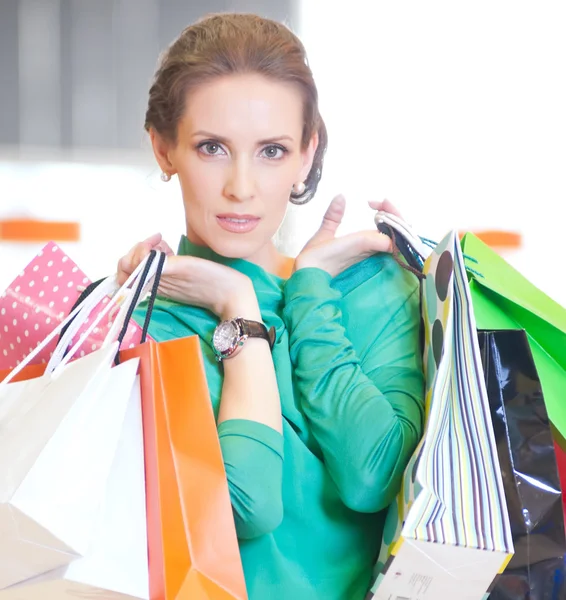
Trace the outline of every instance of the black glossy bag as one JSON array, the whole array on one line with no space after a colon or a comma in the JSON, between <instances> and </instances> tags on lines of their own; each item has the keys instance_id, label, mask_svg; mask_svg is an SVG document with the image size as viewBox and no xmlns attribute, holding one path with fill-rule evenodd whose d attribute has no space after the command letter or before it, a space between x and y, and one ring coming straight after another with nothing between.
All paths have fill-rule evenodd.
<instances>
[{"instance_id":1,"label":"black glossy bag","mask_svg":"<svg viewBox=\"0 0 566 600\"><path fill-rule=\"evenodd\" d=\"M515 553L505 571L494 581L489 600L566 600L566 538L560 484L550 426L540 382L525 332L521 330L503 330L499 331L477 331L506 498L511 524Z\"/></svg>"}]
</instances>

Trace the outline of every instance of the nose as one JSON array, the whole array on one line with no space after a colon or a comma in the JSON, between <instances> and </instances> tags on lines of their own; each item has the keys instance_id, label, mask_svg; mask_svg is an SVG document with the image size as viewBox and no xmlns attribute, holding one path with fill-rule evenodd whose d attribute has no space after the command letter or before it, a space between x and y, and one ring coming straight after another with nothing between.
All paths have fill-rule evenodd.
<instances>
[{"instance_id":1,"label":"nose","mask_svg":"<svg viewBox=\"0 0 566 600\"><path fill-rule=\"evenodd\" d=\"M252 166L244 157L233 161L229 170L224 191L225 196L231 200L239 202L244 202L254 198L256 194L256 183Z\"/></svg>"}]
</instances>

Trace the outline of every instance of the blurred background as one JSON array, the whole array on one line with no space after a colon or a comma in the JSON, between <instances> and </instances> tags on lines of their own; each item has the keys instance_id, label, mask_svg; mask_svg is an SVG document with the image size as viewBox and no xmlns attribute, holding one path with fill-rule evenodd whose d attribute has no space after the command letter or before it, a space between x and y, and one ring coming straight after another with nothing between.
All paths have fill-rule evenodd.
<instances>
[{"instance_id":1,"label":"blurred background","mask_svg":"<svg viewBox=\"0 0 566 600\"><path fill-rule=\"evenodd\" d=\"M566 288L561 271L566 183L566 3L562 0L531 2L504 0L449 1L283 0L0 0L0 221L27 219L75 222L81 227L78 239L60 244L92 279L113 273L117 259L138 241L159 230L174 248L184 227L178 182L162 183L143 129L147 92L159 54L188 23L207 13L232 10L256 13L286 22L304 41L320 92L322 113L329 131L330 143L320 190L311 205L291 208L280 236L284 250L294 255L315 230L327 204L336 193L345 193L349 204L342 232L374 227L367 200L388 198L396 204L419 233L437 240L451 229L512 233L521 243L497 249L532 281L561 304L566 305ZM0 290L6 287L44 243L12 240L0 223Z\"/></svg>"}]
</instances>

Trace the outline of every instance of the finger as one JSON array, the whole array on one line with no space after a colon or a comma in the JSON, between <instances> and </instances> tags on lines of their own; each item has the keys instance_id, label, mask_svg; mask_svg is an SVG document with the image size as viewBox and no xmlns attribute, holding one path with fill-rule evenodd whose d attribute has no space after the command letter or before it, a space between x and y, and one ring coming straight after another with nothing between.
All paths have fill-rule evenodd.
<instances>
[{"instance_id":1,"label":"finger","mask_svg":"<svg viewBox=\"0 0 566 600\"><path fill-rule=\"evenodd\" d=\"M351 235L359 240L360 248L360 252L369 255L382 252L391 253L392 251L392 241L390 237L375 230L369 230L360 232Z\"/></svg>"},{"instance_id":2,"label":"finger","mask_svg":"<svg viewBox=\"0 0 566 600\"><path fill-rule=\"evenodd\" d=\"M148 244L153 248L163 242L162 234L160 233L155 233L150 236L141 243Z\"/></svg>"},{"instance_id":3,"label":"finger","mask_svg":"<svg viewBox=\"0 0 566 600\"><path fill-rule=\"evenodd\" d=\"M323 242L334 238L337 230L341 223L344 215L346 202L343 195L338 195L332 200L323 217L321 225L319 229L309 241L306 247L312 244Z\"/></svg>"},{"instance_id":4,"label":"finger","mask_svg":"<svg viewBox=\"0 0 566 600\"><path fill-rule=\"evenodd\" d=\"M163 241L153 248L156 250L162 252L166 254L166 256L170 256L174 255L174 253L170 246L164 241Z\"/></svg>"},{"instance_id":5,"label":"finger","mask_svg":"<svg viewBox=\"0 0 566 600\"><path fill-rule=\"evenodd\" d=\"M119 260L117 271L117 279L119 284L122 286L135 269L150 252L152 248L148 240L135 245L130 252Z\"/></svg>"},{"instance_id":6,"label":"finger","mask_svg":"<svg viewBox=\"0 0 566 600\"><path fill-rule=\"evenodd\" d=\"M361 260L378 253L390 253L392 250L392 242L389 237L373 229L371 230L355 232L335 239L332 243L333 252L335 256L346 257L357 257L357 260Z\"/></svg>"},{"instance_id":7,"label":"finger","mask_svg":"<svg viewBox=\"0 0 566 600\"><path fill-rule=\"evenodd\" d=\"M345 198L341 195L337 195L331 202L325 213L319 230L312 236L302 250L305 250L313 246L330 240L334 238L337 230L342 221L345 210Z\"/></svg>"},{"instance_id":8,"label":"finger","mask_svg":"<svg viewBox=\"0 0 566 600\"><path fill-rule=\"evenodd\" d=\"M377 253L384 252L392 252L392 241L388 236L372 229L349 234L337 239L336 243L341 245L340 254L345 256L349 255L370 256Z\"/></svg>"},{"instance_id":9,"label":"finger","mask_svg":"<svg viewBox=\"0 0 566 600\"><path fill-rule=\"evenodd\" d=\"M132 263L140 247L145 245L149 247L150 249L162 243L166 243L162 239L162 235L159 233L155 233L143 241L135 244L125 256L120 259L119 264L128 265L126 264Z\"/></svg>"},{"instance_id":10,"label":"finger","mask_svg":"<svg viewBox=\"0 0 566 600\"><path fill-rule=\"evenodd\" d=\"M403 218L400 212L393 203L386 199L382 201L369 201L368 203L370 207L374 210L386 212L394 215L400 218Z\"/></svg>"},{"instance_id":11,"label":"finger","mask_svg":"<svg viewBox=\"0 0 566 600\"><path fill-rule=\"evenodd\" d=\"M334 234L344 218L346 202L344 195L337 195L331 202L324 215L320 229L325 230Z\"/></svg>"},{"instance_id":12,"label":"finger","mask_svg":"<svg viewBox=\"0 0 566 600\"><path fill-rule=\"evenodd\" d=\"M117 267L117 281L120 286L122 286L130 275L132 271L131 266L130 259L128 255L126 255L119 260Z\"/></svg>"},{"instance_id":13,"label":"finger","mask_svg":"<svg viewBox=\"0 0 566 600\"><path fill-rule=\"evenodd\" d=\"M142 242L135 248L132 260L132 271L139 266L142 261L148 256L153 248L150 244L146 242Z\"/></svg>"}]
</instances>

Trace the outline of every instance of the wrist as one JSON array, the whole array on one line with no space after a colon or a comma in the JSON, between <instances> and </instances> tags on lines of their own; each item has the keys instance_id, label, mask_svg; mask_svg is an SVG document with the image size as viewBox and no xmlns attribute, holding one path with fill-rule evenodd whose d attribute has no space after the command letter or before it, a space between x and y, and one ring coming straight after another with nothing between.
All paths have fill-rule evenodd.
<instances>
[{"instance_id":1,"label":"wrist","mask_svg":"<svg viewBox=\"0 0 566 600\"><path fill-rule=\"evenodd\" d=\"M324 263L324 260L317 260L316 257L309 256L310 253L306 253L304 256L299 255L295 261L294 266L293 272L306 269L317 269L333 275L328 265Z\"/></svg>"},{"instance_id":2,"label":"wrist","mask_svg":"<svg viewBox=\"0 0 566 600\"><path fill-rule=\"evenodd\" d=\"M258 301L251 281L232 288L232 289L228 292L219 307L217 314L222 321L240 317L261 322L262 319Z\"/></svg>"}]
</instances>

